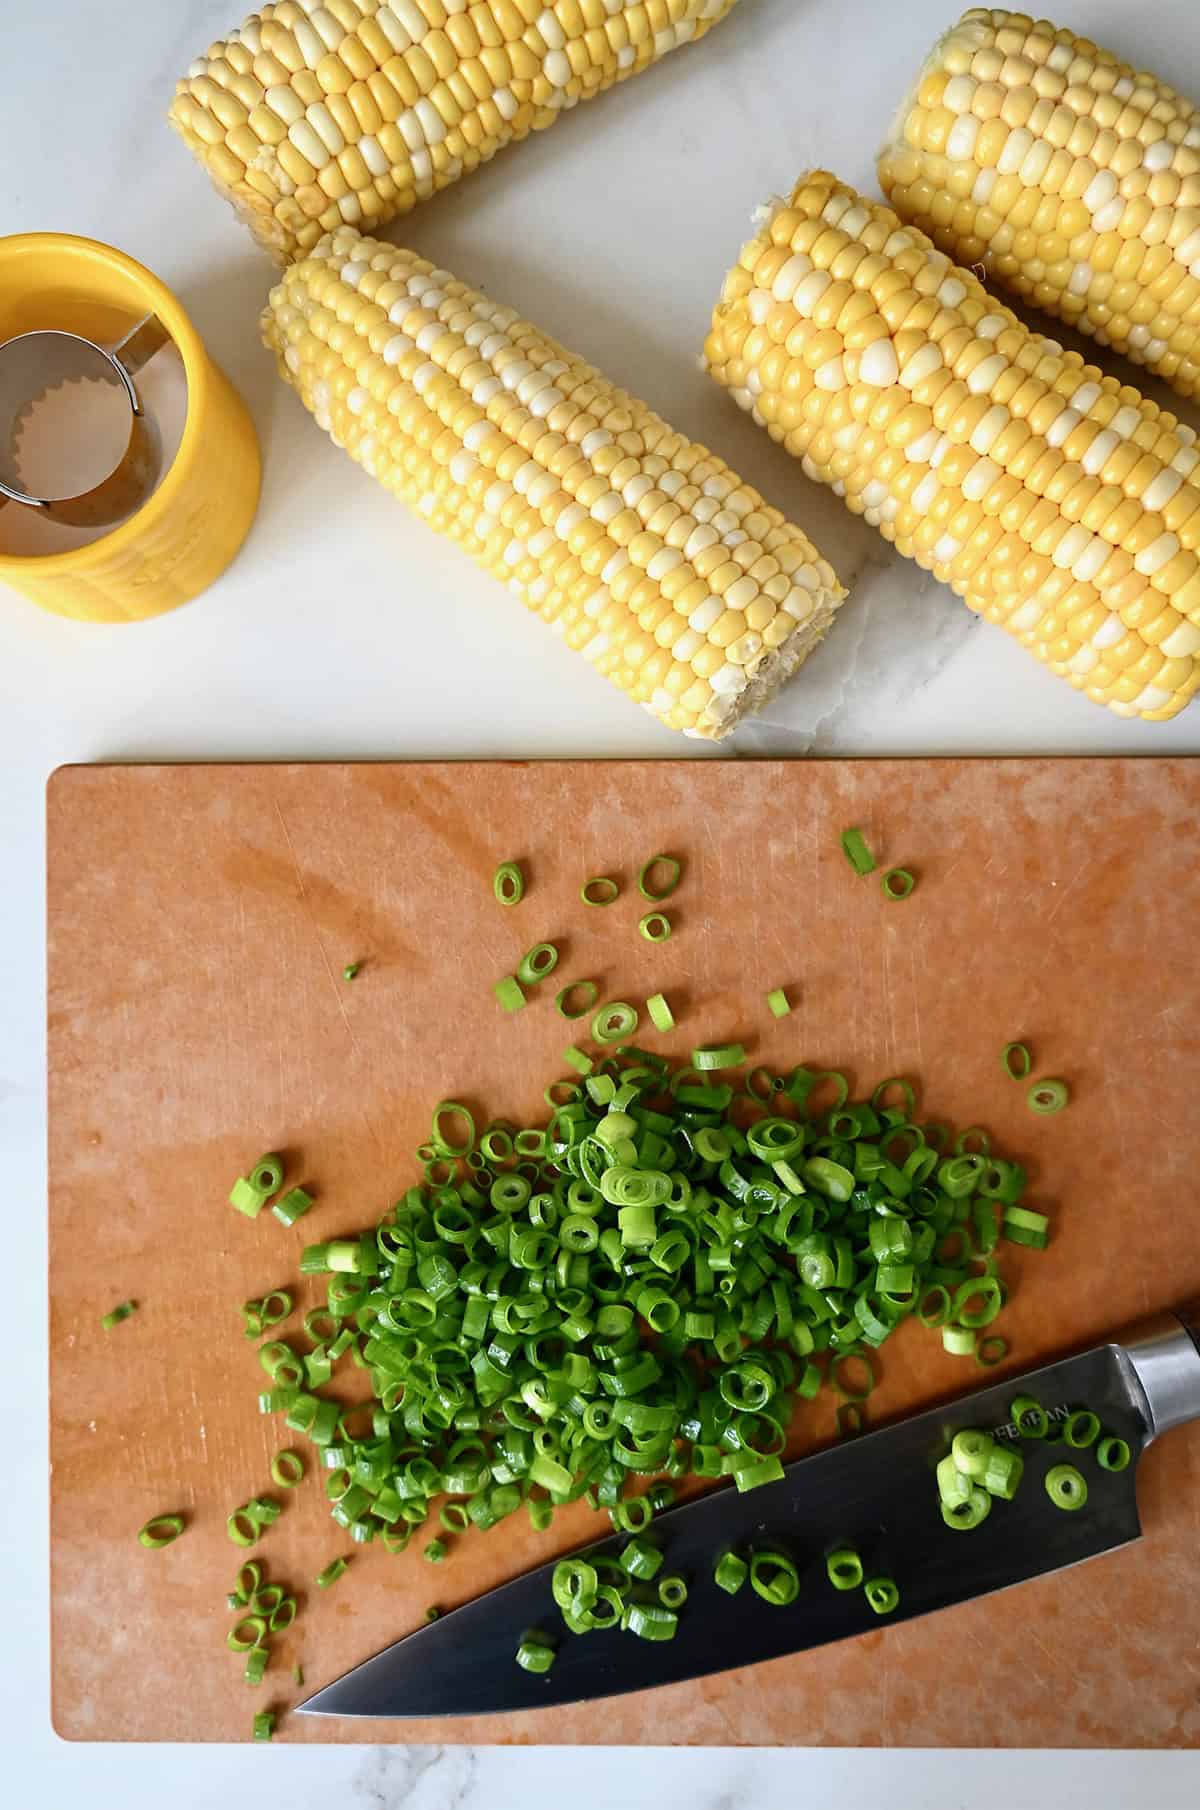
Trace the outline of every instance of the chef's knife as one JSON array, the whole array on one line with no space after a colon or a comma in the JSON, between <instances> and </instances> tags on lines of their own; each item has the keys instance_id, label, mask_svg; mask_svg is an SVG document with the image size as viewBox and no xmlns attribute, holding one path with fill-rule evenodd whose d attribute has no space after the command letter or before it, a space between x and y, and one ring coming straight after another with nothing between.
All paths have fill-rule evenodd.
<instances>
[{"instance_id":1,"label":"chef's knife","mask_svg":"<svg viewBox=\"0 0 1200 1810\"><path fill-rule=\"evenodd\" d=\"M305 1701L301 1714L362 1717L437 1717L523 1710L641 1690L783 1656L946 1607L1113 1550L1139 1537L1135 1465L1151 1439L1200 1415L1200 1308L1199 1304L1139 1323L1128 1335L792 1463L781 1481L741 1495L728 1486L655 1517L652 1534L664 1551L665 1569L685 1575L691 1591L673 1641L648 1642L617 1630L578 1637L566 1633L551 1593L552 1562L500 1587L396 1643ZM967 1534L943 1524L933 1469L957 1430L981 1427L1015 1439L1009 1407L1017 1392L1031 1394L1058 1420L1072 1407L1088 1406L1131 1450L1134 1459L1124 1472L1103 1472L1092 1454L1037 1440L1021 1440L1026 1474L1014 1501L996 1501L987 1520ZM733 1598L713 1582L714 1560L727 1548L749 1549L783 1547L800 1568L801 1593L790 1608L770 1607L747 1586ZM836 1592L827 1581L824 1558L831 1545L852 1545L868 1569L897 1580L899 1608L881 1624L860 1591ZM1081 1511L1065 1512L1051 1503L1042 1484L1047 1469L1070 1458L1089 1477L1090 1499ZM518 1643L534 1627L554 1637L559 1651L549 1674L531 1675L514 1662ZM624 1539L614 1535L588 1549L615 1557Z\"/></svg>"}]
</instances>

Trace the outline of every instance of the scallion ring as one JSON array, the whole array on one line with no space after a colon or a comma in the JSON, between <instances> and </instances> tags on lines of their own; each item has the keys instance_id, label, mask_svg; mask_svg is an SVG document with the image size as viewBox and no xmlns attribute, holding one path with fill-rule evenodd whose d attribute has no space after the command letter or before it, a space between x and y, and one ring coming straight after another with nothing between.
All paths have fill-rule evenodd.
<instances>
[{"instance_id":1,"label":"scallion ring","mask_svg":"<svg viewBox=\"0 0 1200 1810\"><path fill-rule=\"evenodd\" d=\"M1113 1435L1107 1435L1101 1438L1096 1448L1097 1461L1101 1468L1108 1472L1117 1473L1126 1469L1131 1461L1131 1449L1126 1441Z\"/></svg>"},{"instance_id":2,"label":"scallion ring","mask_svg":"<svg viewBox=\"0 0 1200 1810\"><path fill-rule=\"evenodd\" d=\"M892 868L882 876L881 889L885 898L892 902L898 902L908 898L915 888L916 878L910 871L900 868Z\"/></svg>"},{"instance_id":3,"label":"scallion ring","mask_svg":"<svg viewBox=\"0 0 1200 1810\"><path fill-rule=\"evenodd\" d=\"M104 1331L109 1331L132 1315L136 1309L136 1303L128 1300L121 1303L102 1316L101 1324Z\"/></svg>"},{"instance_id":4,"label":"scallion ring","mask_svg":"<svg viewBox=\"0 0 1200 1810\"><path fill-rule=\"evenodd\" d=\"M771 1606L785 1607L794 1602L799 1594L799 1575L795 1562L787 1555L774 1549L752 1553L750 1564L750 1582L757 1595Z\"/></svg>"},{"instance_id":5,"label":"scallion ring","mask_svg":"<svg viewBox=\"0 0 1200 1810\"><path fill-rule=\"evenodd\" d=\"M584 979L571 982L556 995L555 1004L557 1012L565 1019L574 1020L587 1016L593 1009L599 996L599 986L594 980ZM578 993L584 996L576 1009L572 1009L572 996Z\"/></svg>"},{"instance_id":6,"label":"scallion ring","mask_svg":"<svg viewBox=\"0 0 1200 1810\"><path fill-rule=\"evenodd\" d=\"M277 1155L272 1153L261 1157L252 1170L248 1178L250 1185L256 1192L264 1197L278 1190L282 1185L284 1174L283 1160Z\"/></svg>"},{"instance_id":7,"label":"scallion ring","mask_svg":"<svg viewBox=\"0 0 1200 1810\"><path fill-rule=\"evenodd\" d=\"M465 1158L473 1149L475 1141L475 1124L473 1116L467 1107L454 1100L443 1099L434 1108L431 1120L431 1141L436 1155L445 1158ZM447 1130L446 1121L460 1120L460 1135L456 1138L451 1137L452 1125Z\"/></svg>"},{"instance_id":8,"label":"scallion ring","mask_svg":"<svg viewBox=\"0 0 1200 1810\"><path fill-rule=\"evenodd\" d=\"M493 877L493 891L497 902L504 906L513 906L520 902L524 895L525 887L524 877L520 866L514 861L506 861L498 866Z\"/></svg>"},{"instance_id":9,"label":"scallion ring","mask_svg":"<svg viewBox=\"0 0 1200 1810\"><path fill-rule=\"evenodd\" d=\"M1005 1045L1001 1053L1000 1061L1005 1072L1011 1080L1018 1081L1025 1080L1030 1076L1032 1068L1032 1055L1027 1045L1019 1040Z\"/></svg>"},{"instance_id":10,"label":"scallion ring","mask_svg":"<svg viewBox=\"0 0 1200 1810\"><path fill-rule=\"evenodd\" d=\"M185 1517L177 1513L155 1515L143 1525L137 1536L139 1543L144 1547L151 1550L158 1550L171 1544L181 1535L185 1528Z\"/></svg>"},{"instance_id":11,"label":"scallion ring","mask_svg":"<svg viewBox=\"0 0 1200 1810\"><path fill-rule=\"evenodd\" d=\"M790 1014L792 1008L785 988L780 987L770 990L765 997L770 1012L775 1019L780 1019Z\"/></svg>"},{"instance_id":12,"label":"scallion ring","mask_svg":"<svg viewBox=\"0 0 1200 1810\"><path fill-rule=\"evenodd\" d=\"M1085 1449L1094 1445L1101 1431L1101 1424L1098 1416L1090 1410L1077 1410L1069 1413L1063 1427L1063 1436L1066 1444L1075 1449Z\"/></svg>"},{"instance_id":13,"label":"scallion ring","mask_svg":"<svg viewBox=\"0 0 1200 1810\"><path fill-rule=\"evenodd\" d=\"M249 1615L241 1619L229 1631L226 1638L226 1643L229 1650L240 1653L248 1652L260 1645L267 1635L267 1620L261 1615Z\"/></svg>"},{"instance_id":14,"label":"scallion ring","mask_svg":"<svg viewBox=\"0 0 1200 1810\"><path fill-rule=\"evenodd\" d=\"M985 1367L992 1367L1001 1363L1008 1354L1009 1346L1007 1339L997 1335L991 1335L978 1342L975 1354L978 1363Z\"/></svg>"},{"instance_id":15,"label":"scallion ring","mask_svg":"<svg viewBox=\"0 0 1200 1810\"><path fill-rule=\"evenodd\" d=\"M521 986L531 986L548 977L556 968L559 958L559 951L553 943L544 942L535 945L523 956L517 968L516 977Z\"/></svg>"},{"instance_id":16,"label":"scallion ring","mask_svg":"<svg viewBox=\"0 0 1200 1810\"><path fill-rule=\"evenodd\" d=\"M1087 1483L1077 1468L1068 1464L1060 1464L1051 1467L1045 1478L1046 1491L1055 1506L1069 1512L1078 1511L1086 1505L1088 1497Z\"/></svg>"},{"instance_id":17,"label":"scallion ring","mask_svg":"<svg viewBox=\"0 0 1200 1810\"><path fill-rule=\"evenodd\" d=\"M1052 1115L1062 1110L1069 1102L1070 1094L1066 1083L1056 1078L1042 1078L1027 1091L1026 1100L1030 1110L1039 1115Z\"/></svg>"},{"instance_id":18,"label":"scallion ring","mask_svg":"<svg viewBox=\"0 0 1200 1810\"><path fill-rule=\"evenodd\" d=\"M638 876L638 887L643 897L652 903L660 903L672 895L678 886L682 875L682 864L672 856L660 853L652 857L641 869ZM665 868L666 878L661 884L651 884L654 869Z\"/></svg>"},{"instance_id":19,"label":"scallion ring","mask_svg":"<svg viewBox=\"0 0 1200 1810\"><path fill-rule=\"evenodd\" d=\"M620 888L617 882L610 877L600 876L587 879L581 888L580 895L582 901L586 906L600 907L610 905L619 897Z\"/></svg>"},{"instance_id":20,"label":"scallion ring","mask_svg":"<svg viewBox=\"0 0 1200 1810\"><path fill-rule=\"evenodd\" d=\"M346 1556L339 1556L332 1561L315 1577L314 1582L317 1588L325 1589L335 1583L345 1572L348 1567L349 1561Z\"/></svg>"},{"instance_id":21,"label":"scallion ring","mask_svg":"<svg viewBox=\"0 0 1200 1810\"><path fill-rule=\"evenodd\" d=\"M655 911L644 915L639 921L638 927L640 935L646 940L653 943L662 943L669 939L672 933L672 922L663 912Z\"/></svg>"},{"instance_id":22,"label":"scallion ring","mask_svg":"<svg viewBox=\"0 0 1200 1810\"><path fill-rule=\"evenodd\" d=\"M305 1465L302 1456L294 1450L286 1449L279 1452L273 1457L270 1468L272 1478L276 1485L282 1488L295 1488L305 1477Z\"/></svg>"},{"instance_id":23,"label":"scallion ring","mask_svg":"<svg viewBox=\"0 0 1200 1810\"><path fill-rule=\"evenodd\" d=\"M591 1030L594 1040L603 1045L616 1043L636 1030L638 1022L638 1013L632 1005L622 1001L615 1001L607 1004L596 1013L592 1022Z\"/></svg>"},{"instance_id":24,"label":"scallion ring","mask_svg":"<svg viewBox=\"0 0 1200 1810\"><path fill-rule=\"evenodd\" d=\"M691 1065L698 1073L702 1073L737 1067L744 1063L746 1053L742 1043L730 1043L725 1045L696 1048L691 1054Z\"/></svg>"},{"instance_id":25,"label":"scallion ring","mask_svg":"<svg viewBox=\"0 0 1200 1810\"><path fill-rule=\"evenodd\" d=\"M688 1587L685 1579L677 1574L671 1574L660 1579L658 1586L659 1599L667 1608L679 1610L688 1599Z\"/></svg>"},{"instance_id":26,"label":"scallion ring","mask_svg":"<svg viewBox=\"0 0 1200 1810\"><path fill-rule=\"evenodd\" d=\"M655 1028L661 1032L668 1032L675 1027L675 1019L670 1006L664 995L660 993L647 997L646 1004L647 1012Z\"/></svg>"},{"instance_id":27,"label":"scallion ring","mask_svg":"<svg viewBox=\"0 0 1200 1810\"><path fill-rule=\"evenodd\" d=\"M270 1649L263 1644L250 1649L247 1655L243 1676L247 1685L256 1686L262 1682L270 1657Z\"/></svg>"},{"instance_id":28,"label":"scallion ring","mask_svg":"<svg viewBox=\"0 0 1200 1810\"><path fill-rule=\"evenodd\" d=\"M862 1584L864 1573L862 1562L857 1552L850 1548L840 1548L828 1554L826 1561L826 1571L829 1581L837 1591L846 1591L856 1589Z\"/></svg>"},{"instance_id":29,"label":"scallion ring","mask_svg":"<svg viewBox=\"0 0 1200 1810\"><path fill-rule=\"evenodd\" d=\"M864 1583L864 1594L869 1605L876 1615L890 1614L897 1608L900 1598L899 1590L894 1580L888 1577L873 1577Z\"/></svg>"}]
</instances>

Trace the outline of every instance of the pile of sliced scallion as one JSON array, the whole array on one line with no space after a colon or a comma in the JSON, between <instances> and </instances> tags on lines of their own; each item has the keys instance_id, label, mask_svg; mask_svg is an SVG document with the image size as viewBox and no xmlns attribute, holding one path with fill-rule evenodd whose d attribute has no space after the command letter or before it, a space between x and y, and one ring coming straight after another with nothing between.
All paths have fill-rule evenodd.
<instances>
[{"instance_id":1,"label":"pile of sliced scallion","mask_svg":"<svg viewBox=\"0 0 1200 1810\"><path fill-rule=\"evenodd\" d=\"M861 1421L861 1403L875 1383L873 1355L908 1317L941 1330L946 1349L994 1362L1007 1348L987 1329L1006 1300L995 1256L1001 1239L1044 1246L1046 1220L1018 1206L1025 1178L1019 1165L993 1158L978 1131L951 1149L942 1128L917 1122L911 1086L887 1081L866 1104L849 1104L845 1078L797 1067L786 1079L756 1069L753 1091L730 1081L707 1049L685 1069L624 1045L603 1056L587 1079L549 1087L550 1121L542 1128L492 1124L479 1134L467 1109L445 1101L434 1111L424 1185L412 1186L372 1234L308 1247L301 1270L328 1274L327 1307L306 1314L307 1351L274 1335L259 1352L272 1384L259 1403L322 1448L334 1518L355 1540L401 1550L433 1512L441 1524L440 1557L468 1525L486 1529L525 1504L535 1528L548 1527L556 1506L581 1498L610 1507L647 1475L731 1477L742 1491L778 1479L794 1406L829 1385ZM365 1416L317 1393L345 1355L369 1373L374 1399Z\"/></svg>"}]
</instances>

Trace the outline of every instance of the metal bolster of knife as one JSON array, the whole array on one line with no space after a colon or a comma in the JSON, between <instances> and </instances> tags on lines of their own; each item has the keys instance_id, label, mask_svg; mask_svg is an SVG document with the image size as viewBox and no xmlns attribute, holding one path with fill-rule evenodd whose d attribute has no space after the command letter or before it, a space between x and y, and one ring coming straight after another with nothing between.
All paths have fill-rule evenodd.
<instances>
[{"instance_id":1,"label":"metal bolster of knife","mask_svg":"<svg viewBox=\"0 0 1200 1810\"><path fill-rule=\"evenodd\" d=\"M1166 1311L1139 1322L1119 1341L1118 1349L1143 1398L1149 1441L1177 1426L1200 1417L1200 1300L1171 1311Z\"/></svg>"}]
</instances>

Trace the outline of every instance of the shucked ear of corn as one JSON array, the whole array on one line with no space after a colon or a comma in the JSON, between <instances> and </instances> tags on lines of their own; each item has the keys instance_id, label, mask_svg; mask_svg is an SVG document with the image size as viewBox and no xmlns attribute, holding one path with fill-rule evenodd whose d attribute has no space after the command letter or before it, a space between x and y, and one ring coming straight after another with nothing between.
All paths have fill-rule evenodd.
<instances>
[{"instance_id":1,"label":"shucked ear of corn","mask_svg":"<svg viewBox=\"0 0 1200 1810\"><path fill-rule=\"evenodd\" d=\"M322 0L278 0L258 11L194 62L178 84L169 119L263 246L282 263L312 248L323 234L347 222L367 230L381 226L491 158L501 147L555 122L561 112L654 63L678 46L701 37L730 10L737 0Z\"/></svg>"},{"instance_id":2,"label":"shucked ear of corn","mask_svg":"<svg viewBox=\"0 0 1200 1810\"><path fill-rule=\"evenodd\" d=\"M937 245L965 266L983 261L989 277L1164 377L1185 397L1200 395L1200 109L1156 77L1136 70L1086 39L1020 13L974 7L933 48L878 160L881 186L900 216L931 234ZM1196 26L1200 18L1193 2L1183 10Z\"/></svg>"},{"instance_id":3,"label":"shucked ear of corn","mask_svg":"<svg viewBox=\"0 0 1200 1810\"><path fill-rule=\"evenodd\" d=\"M343 228L284 274L263 317L264 338L317 422L371 474L485 566L607 677L671 728L714 740L772 695L821 639L845 593L805 536L720 461L528 323L415 255Z\"/></svg>"},{"instance_id":4,"label":"shucked ear of corn","mask_svg":"<svg viewBox=\"0 0 1200 1810\"><path fill-rule=\"evenodd\" d=\"M1194 432L1133 390L1025 327L915 229L822 171L803 176L789 200L778 202L728 278L704 353L711 373L801 464L988 619L1004 626L1060 677L1120 714L1160 721L1178 712L1200 684L1200 466Z\"/></svg>"}]
</instances>

